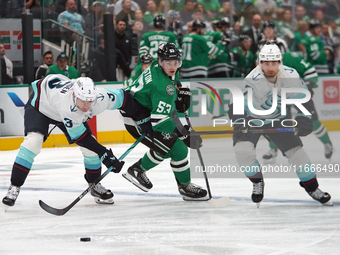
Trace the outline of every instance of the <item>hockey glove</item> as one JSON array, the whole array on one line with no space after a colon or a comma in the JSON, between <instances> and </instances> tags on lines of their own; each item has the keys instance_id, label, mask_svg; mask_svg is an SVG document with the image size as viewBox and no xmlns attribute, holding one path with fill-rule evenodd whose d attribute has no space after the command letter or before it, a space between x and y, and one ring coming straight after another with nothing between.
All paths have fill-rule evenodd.
<instances>
[{"instance_id":1,"label":"hockey glove","mask_svg":"<svg viewBox=\"0 0 340 255\"><path fill-rule=\"evenodd\" d=\"M297 135L300 136L306 136L312 132L313 131L313 127L312 120L311 116L307 116L302 113L298 113L295 118L296 122L297 122L297 126L296 126L298 129Z\"/></svg>"},{"instance_id":2,"label":"hockey glove","mask_svg":"<svg viewBox=\"0 0 340 255\"><path fill-rule=\"evenodd\" d=\"M109 150L105 149L107 150L103 152L103 153L99 155L102 162L107 168L113 167L112 172L119 173L121 170L125 162L124 161L120 161L114 156L112 151L111 149Z\"/></svg>"},{"instance_id":3,"label":"hockey glove","mask_svg":"<svg viewBox=\"0 0 340 255\"><path fill-rule=\"evenodd\" d=\"M191 96L191 92L189 88L178 88L177 93L177 98L175 102L176 108L179 113L183 113L189 109L190 105Z\"/></svg>"},{"instance_id":4,"label":"hockey glove","mask_svg":"<svg viewBox=\"0 0 340 255\"><path fill-rule=\"evenodd\" d=\"M201 147L202 147L202 139L200 136L196 135L185 135L181 134L176 128L175 132L177 133L179 139L183 141L186 146L193 149L197 149ZM188 130L189 130L191 134L195 133L196 132L187 125L183 126Z\"/></svg>"}]
</instances>

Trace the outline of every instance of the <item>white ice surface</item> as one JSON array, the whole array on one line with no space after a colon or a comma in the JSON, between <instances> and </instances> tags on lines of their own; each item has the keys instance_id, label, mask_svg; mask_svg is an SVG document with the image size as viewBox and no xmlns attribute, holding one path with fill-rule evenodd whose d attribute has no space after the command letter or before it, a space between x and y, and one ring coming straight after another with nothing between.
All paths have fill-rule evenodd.
<instances>
[{"instance_id":1,"label":"white ice surface","mask_svg":"<svg viewBox=\"0 0 340 255\"><path fill-rule=\"evenodd\" d=\"M115 205L97 205L89 194L63 216L54 216L43 211L38 204L39 199L56 208L64 208L81 194L87 187L83 174L82 155L77 147L63 148L43 149L38 156L15 205L5 212L3 204L0 213L0 254L138 254L142 255L165 254L240 254L249 255L258 254L331 255L340 254L340 211L339 178L319 178L320 188L332 194L333 207L323 206L312 200L298 184L298 178L266 178L265 197L258 209L250 199L252 184L245 178L210 178L210 184L213 197L218 198L227 196L232 200L227 206L220 208L213 208L209 202L184 202L178 194L176 185L168 160L147 174L155 186L146 194L128 182L119 174L111 173L102 181L103 185L113 190ZM18 151L0 151L0 183L1 199L7 192L12 165ZM323 157L323 145L312 135L305 139L305 148L311 159L326 164L330 163ZM216 149L216 145L225 147L225 160L236 165L230 138L204 140L204 148ZM335 148L332 164L340 164L340 132L329 132ZM138 145L127 158L123 171L142 156L147 149L142 145ZM130 145L109 145L117 156L121 155ZM268 149L266 141L261 140L258 146L259 159ZM193 183L205 186L204 178L194 178ZM92 242L80 242L80 237L90 237ZM286 163L285 158L279 155L277 164Z\"/></svg>"}]
</instances>

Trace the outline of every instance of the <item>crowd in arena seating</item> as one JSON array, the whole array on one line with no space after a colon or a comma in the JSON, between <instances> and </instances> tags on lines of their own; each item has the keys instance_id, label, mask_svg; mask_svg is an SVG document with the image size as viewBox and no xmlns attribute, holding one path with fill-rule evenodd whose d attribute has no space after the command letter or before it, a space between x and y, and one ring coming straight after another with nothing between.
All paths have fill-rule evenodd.
<instances>
[{"instance_id":1,"label":"crowd in arena seating","mask_svg":"<svg viewBox=\"0 0 340 255\"><path fill-rule=\"evenodd\" d=\"M103 15L108 12L114 14L115 33L118 69L122 71L117 79L122 80L128 78L129 74L126 67L134 68L140 54L140 48L143 42L143 35L155 31L154 18L160 15L165 18L165 26L163 30L172 32L177 38L178 47L182 50L185 58L189 46L187 34L196 33L198 37L204 38L216 47L212 54L203 51L199 54L206 54L207 60L203 77L216 77L207 71L215 68L211 66L225 63L225 70L217 77L243 77L256 65L257 53L259 46L269 40L275 40L281 43L283 51L292 51L297 52L312 62L316 55L326 55L327 69L318 74L339 73L337 56L340 45L340 0L242 0L238 1L220 0L169 0L167 7L164 0L120 0L113 2L109 0L92 1L88 0L23 0L12 1L0 0L0 18L19 18L23 10L33 13L34 18L45 20L52 19L67 27L71 27L73 32L44 21L43 34L45 39L57 44L62 40L71 43L77 36L74 30L93 39L90 45L89 59L94 62L93 68L98 70L94 57L100 49L103 36ZM310 37L319 38L322 44L318 44L318 48L313 50L307 47L317 47L310 41ZM94 75L96 81L106 81L105 75ZM203 23L202 27L196 27L199 22ZM196 21L194 32L191 28Z\"/></svg>"}]
</instances>

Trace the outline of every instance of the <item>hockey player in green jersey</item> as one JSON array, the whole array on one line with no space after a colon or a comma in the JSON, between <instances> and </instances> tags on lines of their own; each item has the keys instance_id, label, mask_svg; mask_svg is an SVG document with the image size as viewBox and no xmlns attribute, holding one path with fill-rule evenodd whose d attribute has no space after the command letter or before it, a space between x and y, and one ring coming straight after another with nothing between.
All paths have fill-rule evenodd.
<instances>
[{"instance_id":1,"label":"hockey player in green jersey","mask_svg":"<svg viewBox=\"0 0 340 255\"><path fill-rule=\"evenodd\" d=\"M142 54L149 53L153 58L157 58L157 51L159 47L162 43L171 43L175 44L178 49L179 49L177 38L175 34L169 31L165 31L165 18L161 15L157 15L154 19L154 26L155 30L144 34L141 39L139 49L139 58Z\"/></svg>"},{"instance_id":2,"label":"hockey player in green jersey","mask_svg":"<svg viewBox=\"0 0 340 255\"><path fill-rule=\"evenodd\" d=\"M202 139L198 136L184 136L176 130L171 115L172 110L175 109L180 112L186 111L190 105L190 89L177 87L178 81L178 69L181 65L181 61L180 52L174 44L168 43L160 45L158 52L158 60L153 62L127 90L131 93L136 101L151 111L151 122L154 133L146 137L141 141L151 149L137 162L128 169L127 173L122 174L124 177L136 186L146 192L151 189L153 185L146 175L147 171L161 163L164 159L169 158L171 159L170 163L177 182L179 192L183 197L184 200L207 200L207 191L196 185L191 183L189 162L188 161L188 150L187 146L195 149L201 147ZM126 128L134 138L140 137L141 134L132 119L128 118L123 115Z\"/></svg>"},{"instance_id":3,"label":"hockey player in green jersey","mask_svg":"<svg viewBox=\"0 0 340 255\"><path fill-rule=\"evenodd\" d=\"M316 71L319 75L324 75L329 73L328 66L327 58L327 54L324 50L324 45L322 41L319 37L319 36L321 32L321 23L317 20L311 20L309 24L309 29L312 35L302 42L304 45L306 49L306 60L310 63L315 67Z\"/></svg>"},{"instance_id":4,"label":"hockey player in green jersey","mask_svg":"<svg viewBox=\"0 0 340 255\"><path fill-rule=\"evenodd\" d=\"M236 47L231 50L231 53L232 63L234 67L233 73L233 77L245 77L255 66L255 58L253 54L250 50L251 46L251 38L247 35L240 35L239 38L239 47Z\"/></svg>"},{"instance_id":5,"label":"hockey player in green jersey","mask_svg":"<svg viewBox=\"0 0 340 255\"><path fill-rule=\"evenodd\" d=\"M314 67L300 56L298 53L292 52L287 52L283 54L283 65L294 68L305 82L313 98L313 88L317 88L318 75ZM318 118L314 103L311 99L312 111L313 131L315 135L324 145L325 152L325 156L328 160L332 155L333 151L333 147L328 134L327 130ZM264 163L275 163L277 154L277 146L270 140L270 149L263 157Z\"/></svg>"},{"instance_id":6,"label":"hockey player in green jersey","mask_svg":"<svg viewBox=\"0 0 340 255\"><path fill-rule=\"evenodd\" d=\"M192 33L185 35L182 39L183 61L181 72L184 79L197 78L203 78L207 77L208 73L208 63L209 59L213 57L217 54L218 50L214 44L210 41L203 37L205 29L205 24L199 20L194 20L192 27Z\"/></svg>"},{"instance_id":7,"label":"hockey player in green jersey","mask_svg":"<svg viewBox=\"0 0 340 255\"><path fill-rule=\"evenodd\" d=\"M215 58L209 60L208 75L209 78L222 77L229 77L231 76L230 72L233 70L233 66L230 59L229 51L228 46L230 42L230 39L228 35L223 35L221 39L221 43L217 43L216 46L219 50Z\"/></svg>"},{"instance_id":8,"label":"hockey player in green jersey","mask_svg":"<svg viewBox=\"0 0 340 255\"><path fill-rule=\"evenodd\" d=\"M217 21L215 28L216 31L209 31L204 34L203 37L210 41L214 43L214 44L221 43L222 36L225 35L229 26L229 19L226 17Z\"/></svg>"},{"instance_id":9,"label":"hockey player in green jersey","mask_svg":"<svg viewBox=\"0 0 340 255\"><path fill-rule=\"evenodd\" d=\"M127 87L131 85L141 74L144 71L150 66L154 59L153 58L149 53L145 53L140 56L140 59L141 63L137 64L137 65L131 73L130 77L126 80L124 85Z\"/></svg>"}]
</instances>

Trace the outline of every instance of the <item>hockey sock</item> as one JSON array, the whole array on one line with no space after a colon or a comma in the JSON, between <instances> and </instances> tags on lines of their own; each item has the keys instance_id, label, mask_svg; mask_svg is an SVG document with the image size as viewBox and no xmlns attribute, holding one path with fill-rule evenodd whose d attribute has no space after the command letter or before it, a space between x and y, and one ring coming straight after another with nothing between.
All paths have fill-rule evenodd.
<instances>
[{"instance_id":1,"label":"hockey sock","mask_svg":"<svg viewBox=\"0 0 340 255\"><path fill-rule=\"evenodd\" d=\"M155 152L151 150L149 150L143 157L141 161L140 168L145 171L147 171L161 163L163 161L163 157L162 157Z\"/></svg>"},{"instance_id":2,"label":"hockey sock","mask_svg":"<svg viewBox=\"0 0 340 255\"><path fill-rule=\"evenodd\" d=\"M36 156L36 154L26 148L22 146L21 146L18 154L13 165L11 179L11 183L16 186L20 186L19 187L23 185L29 173L33 163Z\"/></svg>"},{"instance_id":3,"label":"hockey sock","mask_svg":"<svg viewBox=\"0 0 340 255\"><path fill-rule=\"evenodd\" d=\"M314 178L308 181L302 182L301 180L300 184L307 192L311 192L315 191L318 187L318 182L316 177L314 177Z\"/></svg>"},{"instance_id":4,"label":"hockey sock","mask_svg":"<svg viewBox=\"0 0 340 255\"><path fill-rule=\"evenodd\" d=\"M179 139L176 140L176 141L169 152L169 156L171 157L171 161L170 164L175 177L179 183L179 184L184 185L188 185L191 181L190 171L190 167L189 162L187 158L188 152L188 148L184 143L184 142Z\"/></svg>"},{"instance_id":5,"label":"hockey sock","mask_svg":"<svg viewBox=\"0 0 340 255\"><path fill-rule=\"evenodd\" d=\"M101 162L98 156L97 155L95 156L84 156L84 163L86 174L85 172L85 177L87 181L87 182L92 183L101 175Z\"/></svg>"},{"instance_id":6,"label":"hockey sock","mask_svg":"<svg viewBox=\"0 0 340 255\"><path fill-rule=\"evenodd\" d=\"M277 148L277 147L274 142L270 140L269 144L270 148L274 149Z\"/></svg>"},{"instance_id":7,"label":"hockey sock","mask_svg":"<svg viewBox=\"0 0 340 255\"><path fill-rule=\"evenodd\" d=\"M330 141L330 140L327 130L321 122L317 119L318 120L313 120L313 131L316 137L324 144L329 143Z\"/></svg>"}]
</instances>

